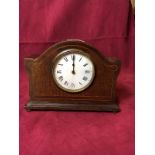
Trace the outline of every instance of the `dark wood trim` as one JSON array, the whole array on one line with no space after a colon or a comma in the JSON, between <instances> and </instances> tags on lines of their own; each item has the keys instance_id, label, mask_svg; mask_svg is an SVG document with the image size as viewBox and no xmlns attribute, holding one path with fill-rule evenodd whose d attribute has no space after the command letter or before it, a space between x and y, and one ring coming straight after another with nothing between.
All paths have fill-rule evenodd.
<instances>
[{"instance_id":1,"label":"dark wood trim","mask_svg":"<svg viewBox=\"0 0 155 155\"><path fill-rule=\"evenodd\" d=\"M28 111L38 110L39 111L45 110L48 111L52 110L59 111L67 111L65 110L72 111L98 111L103 112L101 111L110 112L118 112L120 111L119 107L116 103L112 102L107 103L109 102L102 104L104 103L92 103L88 102L90 103L80 101L79 103L64 103L66 102L59 103L61 102L57 103L54 103L46 101L38 102L40 101L29 101L28 104L25 105L25 109Z\"/></svg>"}]
</instances>

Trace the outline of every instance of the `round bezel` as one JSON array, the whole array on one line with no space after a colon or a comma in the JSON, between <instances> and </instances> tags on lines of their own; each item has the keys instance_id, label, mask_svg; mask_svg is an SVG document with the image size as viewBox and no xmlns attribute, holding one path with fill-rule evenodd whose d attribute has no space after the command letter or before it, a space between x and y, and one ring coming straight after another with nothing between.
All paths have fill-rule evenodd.
<instances>
[{"instance_id":1,"label":"round bezel","mask_svg":"<svg viewBox=\"0 0 155 155\"><path fill-rule=\"evenodd\" d=\"M73 48L69 49L66 49L62 51L58 54L57 54L52 63L53 64L52 67L52 75L55 82L58 87L67 92L73 93L80 92L81 92L87 89L92 83L94 79L95 75L95 67L93 62L89 54L81 50ZM92 64L92 77L88 84L83 87L79 89L69 89L62 86L57 80L55 76L55 72L56 66L57 66L60 59L65 56L71 54L75 54L73 53L83 55L85 57L89 59Z\"/></svg>"}]
</instances>

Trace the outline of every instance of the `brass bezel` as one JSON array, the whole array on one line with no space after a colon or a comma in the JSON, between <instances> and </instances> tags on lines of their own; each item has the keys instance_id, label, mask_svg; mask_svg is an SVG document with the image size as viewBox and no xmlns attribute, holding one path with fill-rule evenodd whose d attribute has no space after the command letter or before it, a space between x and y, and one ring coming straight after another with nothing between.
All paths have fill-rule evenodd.
<instances>
[{"instance_id":1,"label":"brass bezel","mask_svg":"<svg viewBox=\"0 0 155 155\"><path fill-rule=\"evenodd\" d=\"M81 92L87 89L92 83L94 79L95 75L95 67L93 62L89 54L79 49L73 48L68 48L70 49L66 49L61 52L55 56L55 57L52 64L52 76L56 85L62 90L63 90L70 93L76 93ZM82 88L80 89L73 90L65 88L57 82L56 78L54 72L55 74L55 67L56 67L58 63L58 59L59 60L64 56L69 54L73 54L71 53L75 53L83 55L89 59L91 61L93 69L92 67L92 69L93 75L92 73L92 78L88 84Z\"/></svg>"}]
</instances>

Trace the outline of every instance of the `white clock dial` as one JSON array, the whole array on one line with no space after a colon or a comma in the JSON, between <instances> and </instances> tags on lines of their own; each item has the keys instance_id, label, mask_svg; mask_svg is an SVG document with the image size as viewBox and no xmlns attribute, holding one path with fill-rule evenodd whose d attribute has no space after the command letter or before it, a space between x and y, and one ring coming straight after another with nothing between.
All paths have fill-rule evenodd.
<instances>
[{"instance_id":1,"label":"white clock dial","mask_svg":"<svg viewBox=\"0 0 155 155\"><path fill-rule=\"evenodd\" d=\"M56 57L53 68L53 76L57 86L64 90L68 92L79 92L85 90L92 82L94 78L95 72L94 66L92 61L88 55L88 54L85 53L76 49L71 49L64 51L57 56Z\"/></svg>"}]
</instances>

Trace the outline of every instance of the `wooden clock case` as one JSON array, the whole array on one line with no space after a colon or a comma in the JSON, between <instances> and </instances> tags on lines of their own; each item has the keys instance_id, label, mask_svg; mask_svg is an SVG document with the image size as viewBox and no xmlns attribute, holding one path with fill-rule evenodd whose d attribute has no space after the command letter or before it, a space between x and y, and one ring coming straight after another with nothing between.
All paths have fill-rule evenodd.
<instances>
[{"instance_id":1,"label":"wooden clock case","mask_svg":"<svg viewBox=\"0 0 155 155\"><path fill-rule=\"evenodd\" d=\"M24 59L26 71L27 71L29 79L29 91L30 99L25 106L26 111L37 110L66 110L87 111L109 111L117 112L120 110L118 105L116 101L116 93L115 88L116 84L116 80L120 70L120 61L115 58L108 58L104 56L98 51L93 47L89 45L83 41L77 40L69 40L57 43L49 48L38 57L34 59L30 58L26 58ZM67 49L74 49L72 48L81 50L89 54L95 66L95 77L92 84L85 90L81 92L75 93L69 93L64 91L57 87L52 76L52 70L53 60L57 54Z\"/></svg>"}]
</instances>

